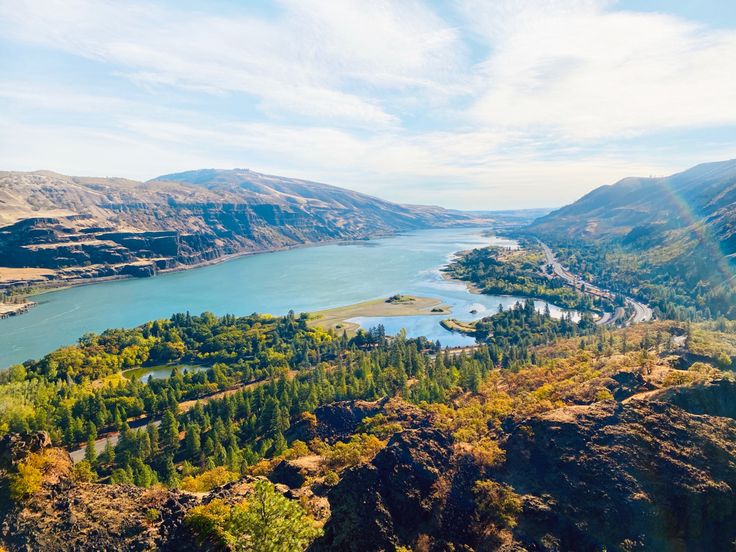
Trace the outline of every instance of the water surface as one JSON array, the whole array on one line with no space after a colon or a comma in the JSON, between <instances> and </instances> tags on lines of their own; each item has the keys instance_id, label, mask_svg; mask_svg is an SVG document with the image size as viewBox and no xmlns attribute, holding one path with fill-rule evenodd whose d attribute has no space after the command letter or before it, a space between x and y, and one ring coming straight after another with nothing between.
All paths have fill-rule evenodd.
<instances>
[{"instance_id":1,"label":"water surface","mask_svg":"<svg viewBox=\"0 0 736 552\"><path fill-rule=\"evenodd\" d=\"M397 293L438 297L453 307L453 317L465 320L487 315L501 304L512 305L518 299L470 294L464 284L442 280L439 271L456 251L492 244L514 247L514 242L493 237L484 237L480 228L426 230L364 242L304 248L242 257L218 264L149 278L114 281L82 286L43 294L36 298L39 304L21 316L0 320L0 367L42 356L60 346L73 343L86 332L99 332L107 328L128 327L183 311L244 315L256 312L279 314L325 309L388 296ZM470 338L448 332L439 326L440 317L402 317L393 319L363 320L368 326L380 320L390 332L406 325L410 336L424 334L450 345L472 342Z\"/></svg>"}]
</instances>

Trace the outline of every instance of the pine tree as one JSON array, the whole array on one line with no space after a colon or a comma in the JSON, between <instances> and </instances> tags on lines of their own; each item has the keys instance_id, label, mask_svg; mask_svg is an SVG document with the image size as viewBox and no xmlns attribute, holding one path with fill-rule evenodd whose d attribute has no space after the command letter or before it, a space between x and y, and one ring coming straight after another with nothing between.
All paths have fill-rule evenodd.
<instances>
[{"instance_id":1,"label":"pine tree","mask_svg":"<svg viewBox=\"0 0 736 552\"><path fill-rule=\"evenodd\" d=\"M100 461L104 464L111 465L114 463L115 457L114 446L113 448L112 442L109 437L106 440L104 451L100 457Z\"/></svg>"},{"instance_id":2,"label":"pine tree","mask_svg":"<svg viewBox=\"0 0 736 552\"><path fill-rule=\"evenodd\" d=\"M85 450L85 459L93 468L96 464L97 460L97 453L94 438L91 434L87 442Z\"/></svg>"},{"instance_id":3,"label":"pine tree","mask_svg":"<svg viewBox=\"0 0 736 552\"><path fill-rule=\"evenodd\" d=\"M185 443L187 455L190 459L198 460L201 452L201 435L199 426L195 423L191 423L188 427L186 432Z\"/></svg>"},{"instance_id":4,"label":"pine tree","mask_svg":"<svg viewBox=\"0 0 736 552\"><path fill-rule=\"evenodd\" d=\"M169 450L174 450L178 448L179 438L179 425L173 413L168 409L164 414L161 425L160 436L161 448Z\"/></svg>"}]
</instances>

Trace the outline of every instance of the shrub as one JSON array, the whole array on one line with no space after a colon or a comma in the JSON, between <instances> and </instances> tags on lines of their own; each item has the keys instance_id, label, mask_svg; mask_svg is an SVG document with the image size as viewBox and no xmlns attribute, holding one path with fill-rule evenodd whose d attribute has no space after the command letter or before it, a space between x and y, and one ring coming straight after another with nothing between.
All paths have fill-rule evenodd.
<instances>
[{"instance_id":1,"label":"shrub","mask_svg":"<svg viewBox=\"0 0 736 552\"><path fill-rule=\"evenodd\" d=\"M11 476L10 483L10 492L11 498L17 501L26 499L37 492L40 489L43 478L41 470L35 466L23 463L17 466L17 472Z\"/></svg>"},{"instance_id":2,"label":"shrub","mask_svg":"<svg viewBox=\"0 0 736 552\"><path fill-rule=\"evenodd\" d=\"M22 462L17 465L16 472L10 476L10 483L9 485L10 495L13 500L24 500L40 490L43 480L43 473L48 467L51 461L44 453L30 453Z\"/></svg>"},{"instance_id":3,"label":"shrub","mask_svg":"<svg viewBox=\"0 0 736 552\"><path fill-rule=\"evenodd\" d=\"M337 485L339 482L339 477L337 473L333 470L329 470L324 477L324 484L331 487Z\"/></svg>"},{"instance_id":4,"label":"shrub","mask_svg":"<svg viewBox=\"0 0 736 552\"><path fill-rule=\"evenodd\" d=\"M499 445L497 441L489 438L482 438L472 446L470 453L475 460L480 464L488 467L495 466L503 462L505 458L505 452Z\"/></svg>"},{"instance_id":5,"label":"shrub","mask_svg":"<svg viewBox=\"0 0 736 552\"><path fill-rule=\"evenodd\" d=\"M94 470L91 465L86 459L75 464L72 470L72 477L74 481L81 482L95 482L97 479L97 474Z\"/></svg>"},{"instance_id":6,"label":"shrub","mask_svg":"<svg viewBox=\"0 0 736 552\"><path fill-rule=\"evenodd\" d=\"M334 445L331 450L326 453L326 461L328 466L334 469L339 469L347 467L355 466L363 462L369 461L386 444L373 435L361 434L357 434L352 436L351 440L347 443L339 442Z\"/></svg>"},{"instance_id":7,"label":"shrub","mask_svg":"<svg viewBox=\"0 0 736 552\"><path fill-rule=\"evenodd\" d=\"M214 499L209 504L194 507L185 515L184 522L193 534L198 544L201 545L208 543L217 547L227 547L232 539L226 530L226 525L230 517L232 508L221 499Z\"/></svg>"},{"instance_id":8,"label":"shrub","mask_svg":"<svg viewBox=\"0 0 736 552\"><path fill-rule=\"evenodd\" d=\"M478 520L482 526L498 529L503 528L513 528L516 524L516 518L521 511L522 505L520 497L508 486L492 480L478 480L474 486L474 491Z\"/></svg>"},{"instance_id":9,"label":"shrub","mask_svg":"<svg viewBox=\"0 0 736 552\"><path fill-rule=\"evenodd\" d=\"M220 466L213 469L205 471L197 476L189 476L184 478L181 485L182 489L192 492L207 492L217 487L238 479L239 474L229 471L224 466Z\"/></svg>"},{"instance_id":10,"label":"shrub","mask_svg":"<svg viewBox=\"0 0 736 552\"><path fill-rule=\"evenodd\" d=\"M289 449L285 453L285 457L288 459L298 458L310 454L310 451L306 443L300 440L294 440Z\"/></svg>"}]
</instances>

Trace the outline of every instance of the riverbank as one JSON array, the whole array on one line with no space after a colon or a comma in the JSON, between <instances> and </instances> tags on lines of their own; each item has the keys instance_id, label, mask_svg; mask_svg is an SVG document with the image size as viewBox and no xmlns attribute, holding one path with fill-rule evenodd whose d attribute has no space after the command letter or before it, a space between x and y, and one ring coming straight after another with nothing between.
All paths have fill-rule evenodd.
<instances>
[{"instance_id":1,"label":"riverbank","mask_svg":"<svg viewBox=\"0 0 736 552\"><path fill-rule=\"evenodd\" d=\"M397 232L392 234L384 233L379 233L360 239L347 240L335 239L304 243L287 246L263 249L243 251L222 255L216 258L190 264L179 263L169 268L154 269L152 276L138 276L131 274L118 274L102 276L79 276L81 268L66 277L63 270L59 270L43 268L20 268L0 267L0 290L13 290L23 296L30 297L65 289L115 281L135 279L143 279L155 276L193 270L222 263L244 257L316 247L332 245L352 244L401 235ZM92 272L120 265L89 265L83 271ZM13 314L21 314L27 311L23 310ZM147 260L143 258L140 262Z\"/></svg>"},{"instance_id":2,"label":"riverbank","mask_svg":"<svg viewBox=\"0 0 736 552\"><path fill-rule=\"evenodd\" d=\"M350 322L350 319L360 317L383 317L433 315L445 315L451 313L451 309L440 300L435 298L411 296L401 296L400 300L392 300L392 298L373 300L314 312L310 314L309 326L318 327L326 330L345 331L351 334L356 332L360 325L354 322Z\"/></svg>"},{"instance_id":3,"label":"riverbank","mask_svg":"<svg viewBox=\"0 0 736 552\"><path fill-rule=\"evenodd\" d=\"M500 303L508 305L511 299L468 294L464 287L441 282L437 269L447 263L448 256L454 252L493 243L489 238L481 238L479 228L452 228L410 232L391 237L368 241L304 247L269 255L249 255L196 270L187 270L152 278L131 278L94 285L80 285L30 298L39 304L25 314L0 321L0 368L39 357L59 347L73 343L84 333L136 326L150 320L166 318L177 312L228 314L242 315L254 312L266 312L279 315L289 312L313 312L388 296L397 291L419 297L433 297L452 307L454 317L465 319L469 310L495 311ZM416 319L424 318L433 323L435 336L452 335L439 327L437 318L421 316L385 318L414 325Z\"/></svg>"},{"instance_id":4,"label":"riverbank","mask_svg":"<svg viewBox=\"0 0 736 552\"><path fill-rule=\"evenodd\" d=\"M7 318L11 316L16 316L22 314L26 312L31 308L37 304L31 301L27 301L22 303L0 303L0 319Z\"/></svg>"}]
</instances>

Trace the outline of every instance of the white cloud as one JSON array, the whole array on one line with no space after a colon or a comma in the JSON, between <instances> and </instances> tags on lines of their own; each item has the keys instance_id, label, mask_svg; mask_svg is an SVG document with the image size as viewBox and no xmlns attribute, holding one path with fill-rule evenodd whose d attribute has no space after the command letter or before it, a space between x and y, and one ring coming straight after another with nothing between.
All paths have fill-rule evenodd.
<instances>
[{"instance_id":1,"label":"white cloud","mask_svg":"<svg viewBox=\"0 0 736 552\"><path fill-rule=\"evenodd\" d=\"M555 138L582 140L638 134L665 129L736 123L736 73L728 68L736 59L736 32L710 30L664 14L612 11L608 2L580 1L532 1L519 10L517 2L490 3L468 0L464 7L476 17L475 31L487 30L485 37L493 46L493 52L482 67L484 82L468 116L494 126L521 129Z\"/></svg>"},{"instance_id":2,"label":"white cloud","mask_svg":"<svg viewBox=\"0 0 736 552\"><path fill-rule=\"evenodd\" d=\"M149 3L82 0L0 0L0 30L8 40L30 43L99 62L108 77L127 79L125 93L95 93L95 80L80 82L77 90L52 82L7 80L0 85L0 168L48 168L66 172L149 178L162 173L205 166L249 166L255 170L321 180L402 201L441 203L452 207L487 208L554 205L570 201L591 188L630 174L665 174L700 161L734 157L736 145L725 140L714 145L686 140L675 148L665 138L671 130L736 125L736 74L730 68L736 58L736 30L712 30L666 14L619 11L615 3L601 0L455 0L452 24L430 5L417 0L373 1L276 0L277 10L267 17L193 12ZM652 137L645 150L631 137ZM220 101L234 109L206 109Z\"/></svg>"},{"instance_id":3,"label":"white cloud","mask_svg":"<svg viewBox=\"0 0 736 552\"><path fill-rule=\"evenodd\" d=\"M275 21L244 16L230 17L180 11L141 4L91 0L28 0L0 5L5 35L116 65L124 73L137 82L175 86L214 93L243 92L257 97L264 109L324 120L385 126L398 121L369 94L374 87L429 88L435 93L442 87L437 77L454 69L456 34L419 3L363 2L352 0L336 3L283 1L284 14Z\"/></svg>"}]
</instances>

